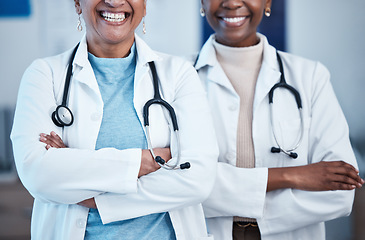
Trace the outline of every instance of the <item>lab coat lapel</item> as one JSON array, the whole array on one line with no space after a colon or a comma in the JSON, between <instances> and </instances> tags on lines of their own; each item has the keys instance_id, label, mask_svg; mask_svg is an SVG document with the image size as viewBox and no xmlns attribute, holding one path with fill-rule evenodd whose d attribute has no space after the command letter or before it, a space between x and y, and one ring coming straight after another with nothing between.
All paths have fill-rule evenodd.
<instances>
[{"instance_id":1,"label":"lab coat lapel","mask_svg":"<svg viewBox=\"0 0 365 240\"><path fill-rule=\"evenodd\" d=\"M148 62L155 61L159 61L160 57L150 48L148 46L145 42L136 35L135 38L136 42L137 54L137 61L135 73L134 86L134 106L141 123L143 123L143 107L146 102L153 97L154 89L153 91L152 75L148 73L150 72Z\"/></svg>"},{"instance_id":2,"label":"lab coat lapel","mask_svg":"<svg viewBox=\"0 0 365 240\"><path fill-rule=\"evenodd\" d=\"M264 49L263 60L256 85L255 95L254 99L253 108L253 117L257 109L261 102L265 100L268 102L267 96L271 88L278 82L279 82L281 73L280 73L276 57L276 49L269 45L266 38L262 38L264 41Z\"/></svg>"},{"instance_id":3,"label":"lab coat lapel","mask_svg":"<svg viewBox=\"0 0 365 240\"><path fill-rule=\"evenodd\" d=\"M204 67L209 67L209 69L207 75L207 79L227 89L235 95L237 95L237 94L228 78L227 77L217 59L215 50L213 46L214 36L215 35L211 35L207 42L204 45L198 57L198 59L195 67L197 71Z\"/></svg>"},{"instance_id":4,"label":"lab coat lapel","mask_svg":"<svg viewBox=\"0 0 365 240\"><path fill-rule=\"evenodd\" d=\"M84 84L92 90L102 102L101 97L100 91L95 77L94 72L88 59L88 53L87 48L86 35L84 35L84 36L80 42L80 44L76 53L75 56L73 64L73 77L74 81L77 81Z\"/></svg>"}]
</instances>

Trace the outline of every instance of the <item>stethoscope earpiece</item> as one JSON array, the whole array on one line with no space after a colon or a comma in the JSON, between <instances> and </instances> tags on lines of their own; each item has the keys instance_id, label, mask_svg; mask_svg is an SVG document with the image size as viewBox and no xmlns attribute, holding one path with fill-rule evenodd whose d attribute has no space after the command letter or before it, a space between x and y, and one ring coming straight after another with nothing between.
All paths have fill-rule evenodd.
<instances>
[{"instance_id":1,"label":"stethoscope earpiece","mask_svg":"<svg viewBox=\"0 0 365 240\"><path fill-rule=\"evenodd\" d=\"M159 156L157 156L154 158L157 163L162 167L169 170L178 169L189 169L191 166L189 162L184 162L186 163L181 164L178 166L169 166L163 158Z\"/></svg>"},{"instance_id":2,"label":"stethoscope earpiece","mask_svg":"<svg viewBox=\"0 0 365 240\"><path fill-rule=\"evenodd\" d=\"M298 156L298 154L294 152L290 152L289 156L294 159L296 159Z\"/></svg>"},{"instance_id":3,"label":"stethoscope earpiece","mask_svg":"<svg viewBox=\"0 0 365 240\"><path fill-rule=\"evenodd\" d=\"M161 157L159 156L157 156L156 155L155 160L158 164L163 165L166 163L164 159Z\"/></svg>"},{"instance_id":4,"label":"stethoscope earpiece","mask_svg":"<svg viewBox=\"0 0 365 240\"><path fill-rule=\"evenodd\" d=\"M191 166L189 162L184 162L186 163L180 164L180 169L189 169Z\"/></svg>"},{"instance_id":5,"label":"stethoscope earpiece","mask_svg":"<svg viewBox=\"0 0 365 240\"><path fill-rule=\"evenodd\" d=\"M280 148L274 147L272 147L271 150L272 153L278 153L282 152L292 158L295 159L298 157L298 154L294 152L288 152Z\"/></svg>"},{"instance_id":6,"label":"stethoscope earpiece","mask_svg":"<svg viewBox=\"0 0 365 240\"><path fill-rule=\"evenodd\" d=\"M272 147L271 150L272 153L280 153L281 151L281 149L280 148Z\"/></svg>"}]
</instances>

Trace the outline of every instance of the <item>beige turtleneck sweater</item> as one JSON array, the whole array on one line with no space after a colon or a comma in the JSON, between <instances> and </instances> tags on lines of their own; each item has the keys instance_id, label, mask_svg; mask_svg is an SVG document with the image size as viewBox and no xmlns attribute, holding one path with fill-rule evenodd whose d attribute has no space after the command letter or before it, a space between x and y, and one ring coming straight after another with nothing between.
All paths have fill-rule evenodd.
<instances>
[{"instance_id":1,"label":"beige turtleneck sweater","mask_svg":"<svg viewBox=\"0 0 365 240\"><path fill-rule=\"evenodd\" d=\"M213 41L213 45L216 51L217 59L231 83L240 98L240 104L239 119L237 131L237 153L236 166L243 168L255 168L255 159L252 135L253 103L256 83L261 66L263 55L263 42L261 39L259 43L253 46L239 48L226 46ZM255 222L255 219L238 217L234 217L234 221L242 221Z\"/></svg>"}]
</instances>

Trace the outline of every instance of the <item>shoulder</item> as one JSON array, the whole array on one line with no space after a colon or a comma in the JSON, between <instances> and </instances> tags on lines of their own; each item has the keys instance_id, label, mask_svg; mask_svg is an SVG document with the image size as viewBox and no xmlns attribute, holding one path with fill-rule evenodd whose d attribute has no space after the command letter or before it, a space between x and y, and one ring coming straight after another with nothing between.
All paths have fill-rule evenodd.
<instances>
[{"instance_id":1,"label":"shoulder","mask_svg":"<svg viewBox=\"0 0 365 240\"><path fill-rule=\"evenodd\" d=\"M72 50L68 50L60 54L48 57L35 59L27 69L26 72L27 73L37 72L45 74L50 73L56 71L61 68L63 69L68 63L68 59L70 55Z\"/></svg>"},{"instance_id":2,"label":"shoulder","mask_svg":"<svg viewBox=\"0 0 365 240\"><path fill-rule=\"evenodd\" d=\"M298 72L311 73L314 75L319 74L329 75L329 72L327 68L319 61L314 60L310 59L290 53L279 51L278 51L283 61L283 64L287 66L288 68Z\"/></svg>"},{"instance_id":3,"label":"shoulder","mask_svg":"<svg viewBox=\"0 0 365 240\"><path fill-rule=\"evenodd\" d=\"M62 81L65 75L70 54L70 51L63 52L65 53L49 57L35 59L25 71L22 77L20 85L20 90L24 90L29 91L28 90L33 88L33 86L37 86L41 89L52 89L54 84Z\"/></svg>"},{"instance_id":4,"label":"shoulder","mask_svg":"<svg viewBox=\"0 0 365 240\"><path fill-rule=\"evenodd\" d=\"M176 74L181 73L192 72L196 73L192 63L190 62L188 58L181 56L177 56L159 52L155 52L159 57L159 61L156 61L156 65L160 65L159 66L165 69L163 70L171 73L171 74L175 73Z\"/></svg>"}]
</instances>

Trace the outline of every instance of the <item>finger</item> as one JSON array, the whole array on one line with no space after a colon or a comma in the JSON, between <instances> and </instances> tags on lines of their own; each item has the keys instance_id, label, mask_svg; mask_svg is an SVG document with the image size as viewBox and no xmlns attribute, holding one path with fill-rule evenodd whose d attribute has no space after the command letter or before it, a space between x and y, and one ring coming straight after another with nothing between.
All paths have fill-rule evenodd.
<instances>
[{"instance_id":1,"label":"finger","mask_svg":"<svg viewBox=\"0 0 365 240\"><path fill-rule=\"evenodd\" d=\"M50 144L53 142L47 138L46 135L41 135L39 139L39 141L44 143L46 144Z\"/></svg>"},{"instance_id":2,"label":"finger","mask_svg":"<svg viewBox=\"0 0 365 240\"><path fill-rule=\"evenodd\" d=\"M60 148L64 146L63 142L59 136L54 132L53 131L49 134L51 135L48 135L48 138L54 142L56 144L58 148Z\"/></svg>"},{"instance_id":3,"label":"finger","mask_svg":"<svg viewBox=\"0 0 365 240\"><path fill-rule=\"evenodd\" d=\"M363 185L359 182L361 180L355 179L346 175L344 175L336 174L335 177L334 183L335 182L348 185L354 186L358 188L359 188ZM360 177L359 179L361 179Z\"/></svg>"},{"instance_id":4,"label":"finger","mask_svg":"<svg viewBox=\"0 0 365 240\"><path fill-rule=\"evenodd\" d=\"M54 133L54 134L51 135L47 135L46 138L53 143L52 144L53 147L62 148L66 147L63 142L58 136L58 135Z\"/></svg>"},{"instance_id":5,"label":"finger","mask_svg":"<svg viewBox=\"0 0 365 240\"><path fill-rule=\"evenodd\" d=\"M345 175L355 180L360 183L362 182L362 180L359 176L358 174L359 172L356 168L349 164L345 162L341 161L337 161L335 162L328 162L327 170L330 172L341 175Z\"/></svg>"},{"instance_id":6,"label":"finger","mask_svg":"<svg viewBox=\"0 0 365 240\"><path fill-rule=\"evenodd\" d=\"M357 173L359 173L359 170L357 169L352 165L344 161L337 161L333 162L336 166L342 168L340 167L348 169Z\"/></svg>"},{"instance_id":7,"label":"finger","mask_svg":"<svg viewBox=\"0 0 365 240\"><path fill-rule=\"evenodd\" d=\"M57 140L53 139L55 138L49 135L44 136L46 137L41 137L42 140L41 141L51 146L52 147L56 148L60 148L62 147Z\"/></svg>"},{"instance_id":8,"label":"finger","mask_svg":"<svg viewBox=\"0 0 365 240\"><path fill-rule=\"evenodd\" d=\"M334 185L333 189L330 190L352 190L356 188L356 186L355 185L340 183L342 182L336 182L338 183L334 183L333 187Z\"/></svg>"},{"instance_id":9,"label":"finger","mask_svg":"<svg viewBox=\"0 0 365 240\"><path fill-rule=\"evenodd\" d=\"M357 170L351 166L346 166L346 167L342 169L342 174L347 176L348 177L352 179L357 182L356 183L357 187L361 187L364 183L364 180L358 175L358 171L354 171Z\"/></svg>"},{"instance_id":10,"label":"finger","mask_svg":"<svg viewBox=\"0 0 365 240\"><path fill-rule=\"evenodd\" d=\"M51 135L58 144L58 145L62 147L66 147L63 142L63 140L58 136L60 135L58 135L53 131L52 130Z\"/></svg>"}]
</instances>

